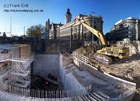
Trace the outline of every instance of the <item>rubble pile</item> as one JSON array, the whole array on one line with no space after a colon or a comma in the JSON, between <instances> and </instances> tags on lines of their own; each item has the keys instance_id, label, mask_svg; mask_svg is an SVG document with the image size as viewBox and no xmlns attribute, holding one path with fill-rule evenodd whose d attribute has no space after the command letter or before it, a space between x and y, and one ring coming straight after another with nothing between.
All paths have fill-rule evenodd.
<instances>
[{"instance_id":1,"label":"rubble pile","mask_svg":"<svg viewBox=\"0 0 140 101\"><path fill-rule=\"evenodd\" d=\"M127 47L129 47L129 52L130 56L126 58L119 60L121 59L117 59L113 62L114 63L108 66L104 66L103 68L104 72L111 74L114 76L120 77L120 78L131 81L136 83L137 87L136 94L134 98L134 101L138 101L135 99L140 99L140 42L138 41L128 42L130 41L124 42L126 41L122 41L117 43L118 46L123 45ZM92 58L94 53L93 48L94 47L86 47L84 48L82 47L76 50L75 51L80 54L82 54L86 56L91 59L94 59Z\"/></svg>"},{"instance_id":2,"label":"rubble pile","mask_svg":"<svg viewBox=\"0 0 140 101\"><path fill-rule=\"evenodd\" d=\"M134 54L140 53L140 41L131 41L128 39L124 39L124 41L119 41L115 44L118 46L122 46L129 47L129 54L130 56Z\"/></svg>"}]
</instances>

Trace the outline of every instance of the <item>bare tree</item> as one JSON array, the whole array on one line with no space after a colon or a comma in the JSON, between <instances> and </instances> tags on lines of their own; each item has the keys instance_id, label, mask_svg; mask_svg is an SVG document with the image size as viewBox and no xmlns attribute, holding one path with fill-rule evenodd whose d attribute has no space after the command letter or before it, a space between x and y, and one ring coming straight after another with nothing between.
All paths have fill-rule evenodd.
<instances>
[{"instance_id":1,"label":"bare tree","mask_svg":"<svg viewBox=\"0 0 140 101\"><path fill-rule=\"evenodd\" d=\"M43 36L44 32L44 25L43 27L40 23L39 25L31 26L31 27L27 29L27 36L30 37L37 38L41 38Z\"/></svg>"}]
</instances>

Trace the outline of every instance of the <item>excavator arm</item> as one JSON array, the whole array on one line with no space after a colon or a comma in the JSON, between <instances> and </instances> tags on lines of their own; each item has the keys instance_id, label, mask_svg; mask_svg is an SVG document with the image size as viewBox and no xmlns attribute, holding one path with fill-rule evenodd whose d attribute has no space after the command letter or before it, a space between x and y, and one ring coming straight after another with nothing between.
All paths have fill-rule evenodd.
<instances>
[{"instance_id":1,"label":"excavator arm","mask_svg":"<svg viewBox=\"0 0 140 101\"><path fill-rule=\"evenodd\" d=\"M129 53L129 49L125 47L112 46L110 47L105 47L99 50L98 49L94 55L95 60L96 60L104 64L111 64L113 61L111 57L115 57L116 59L116 57L121 59L126 57L130 54L127 53ZM75 21L72 25L72 26L76 26L81 25L81 24L85 27L93 34L98 38L100 42L103 46L107 46L105 39L103 34L97 30L95 28L91 27L91 25L85 22L87 21L83 20L77 19L79 20L75 20Z\"/></svg>"},{"instance_id":2,"label":"excavator arm","mask_svg":"<svg viewBox=\"0 0 140 101\"><path fill-rule=\"evenodd\" d=\"M102 33L98 31L94 28L92 27L88 24L83 21L78 21L80 22L76 22L72 25L75 26L80 25L81 24L85 27L93 34L99 39L100 43L104 46L106 46L106 42L104 37Z\"/></svg>"},{"instance_id":3,"label":"excavator arm","mask_svg":"<svg viewBox=\"0 0 140 101\"><path fill-rule=\"evenodd\" d=\"M88 29L88 30L92 32L92 34L93 34L98 38L102 45L106 46L106 42L104 37L103 34L95 29L84 22L81 24Z\"/></svg>"}]
</instances>

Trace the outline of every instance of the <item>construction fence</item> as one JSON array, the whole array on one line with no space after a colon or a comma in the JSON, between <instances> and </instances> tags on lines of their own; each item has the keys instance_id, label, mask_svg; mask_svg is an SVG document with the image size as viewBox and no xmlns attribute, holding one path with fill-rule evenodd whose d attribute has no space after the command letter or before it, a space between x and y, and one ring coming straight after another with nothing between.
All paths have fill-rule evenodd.
<instances>
[{"instance_id":1,"label":"construction fence","mask_svg":"<svg viewBox=\"0 0 140 101\"><path fill-rule=\"evenodd\" d=\"M86 87L83 89L79 89L63 90L58 90L52 91L54 90L50 91L36 89L22 88L10 85L8 85L2 84L0 88L1 91L5 91L6 92L15 94L24 96L29 97L45 98L59 98L70 97L74 97L75 93L79 92L79 95L83 95L85 94L85 90L86 88L86 92L91 93L89 92L93 92L91 90L91 86Z\"/></svg>"}]
</instances>

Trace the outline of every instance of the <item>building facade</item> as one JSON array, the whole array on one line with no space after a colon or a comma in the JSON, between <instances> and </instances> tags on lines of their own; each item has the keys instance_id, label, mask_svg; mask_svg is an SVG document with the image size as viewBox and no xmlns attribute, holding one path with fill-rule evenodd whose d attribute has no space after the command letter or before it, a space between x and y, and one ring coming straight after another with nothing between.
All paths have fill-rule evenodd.
<instances>
[{"instance_id":1,"label":"building facade","mask_svg":"<svg viewBox=\"0 0 140 101\"><path fill-rule=\"evenodd\" d=\"M67 40L71 40L70 39L71 36L72 40L97 40L97 38L87 29L82 25L78 25L73 27L74 26L72 26L75 21L81 19L86 21L86 23L90 24L92 27L96 29L102 33L103 31L102 32L103 26L103 21L101 16L97 16L87 15L80 14L76 16L75 15L74 21L68 22L70 23L64 24L64 25L60 27L60 32L59 39Z\"/></svg>"},{"instance_id":2,"label":"building facade","mask_svg":"<svg viewBox=\"0 0 140 101\"><path fill-rule=\"evenodd\" d=\"M108 41L113 42L113 41L115 42L121 40L123 40L125 38L130 38L130 40L140 40L140 19L138 19L131 17L129 17L123 20L121 20L116 23L115 24L111 29L110 32L109 31L106 35L106 39L107 37Z\"/></svg>"},{"instance_id":3,"label":"building facade","mask_svg":"<svg viewBox=\"0 0 140 101\"><path fill-rule=\"evenodd\" d=\"M49 18L47 22L46 20L46 32L48 35L48 39L57 39L57 38L59 35L60 34L59 27L63 25L64 24L58 23L60 24L56 23L54 23L52 22L51 24Z\"/></svg>"},{"instance_id":4,"label":"building facade","mask_svg":"<svg viewBox=\"0 0 140 101\"><path fill-rule=\"evenodd\" d=\"M65 23L64 25L60 23L59 24L57 23L50 23L50 22L49 18L46 22L46 32L48 33L49 39L56 39L63 40L67 40L67 41L71 39L74 40L80 40L78 41L83 40L89 41L93 40L91 41L96 41L97 39L91 32L82 25L72 26L74 22L80 20L78 19L84 20L90 25L94 28L102 33L103 32L102 28L103 30L103 21L101 16L97 16L87 15L80 14L76 16L75 17L73 21L71 21L72 17L72 15L69 8L68 10L67 8L67 11L65 15Z\"/></svg>"}]
</instances>

